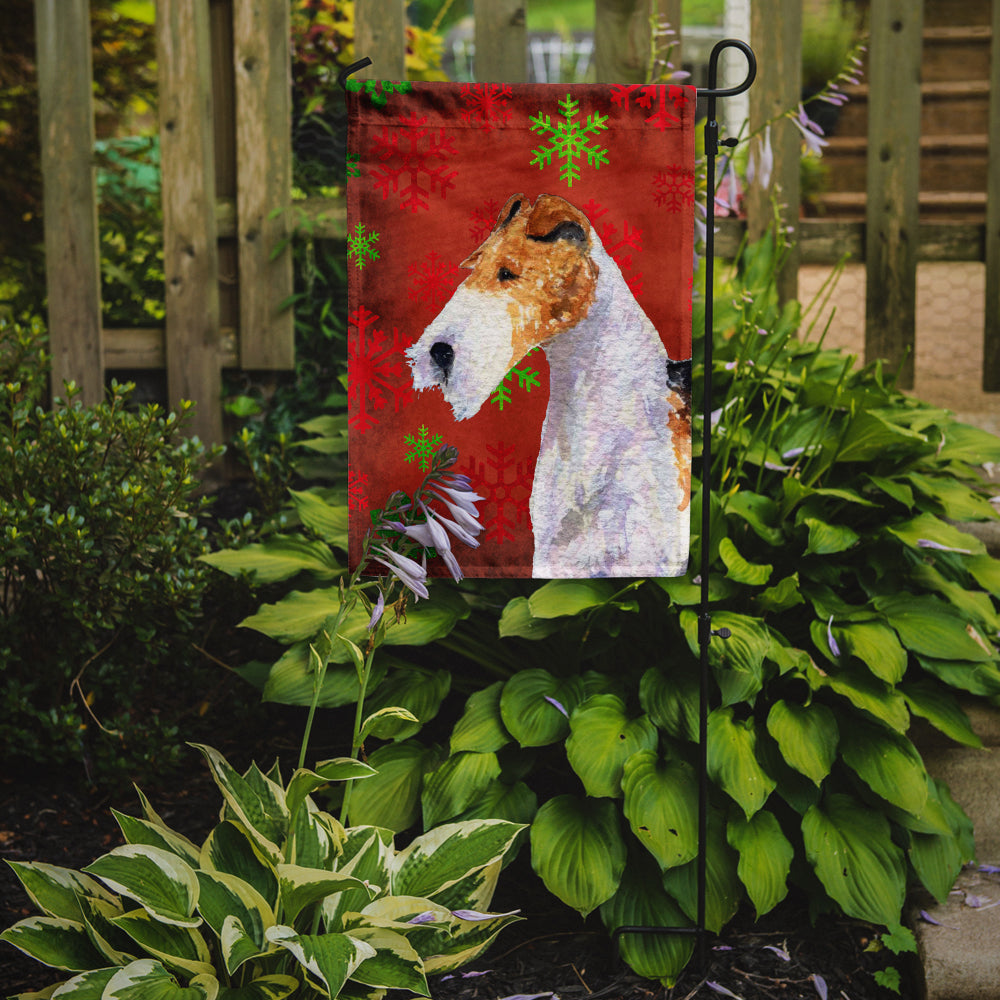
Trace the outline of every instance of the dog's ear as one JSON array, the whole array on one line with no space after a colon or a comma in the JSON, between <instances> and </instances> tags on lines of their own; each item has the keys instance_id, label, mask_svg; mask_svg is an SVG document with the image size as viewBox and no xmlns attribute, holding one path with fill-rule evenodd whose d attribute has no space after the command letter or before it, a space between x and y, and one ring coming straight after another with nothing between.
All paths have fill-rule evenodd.
<instances>
[{"instance_id":1,"label":"dog's ear","mask_svg":"<svg viewBox=\"0 0 1000 1000\"><path fill-rule=\"evenodd\" d=\"M521 193L510 196L498 214L496 221L487 240L475 251L458 265L463 268L474 268L481 257L483 248L493 234L505 228L522 209L526 202L525 196Z\"/></svg>"},{"instance_id":2,"label":"dog's ear","mask_svg":"<svg viewBox=\"0 0 1000 1000\"><path fill-rule=\"evenodd\" d=\"M543 194L536 201L527 220L526 233L528 238L541 242L554 242L558 240L568 240L585 248L589 247L591 226L588 219L581 211L560 197Z\"/></svg>"}]
</instances>

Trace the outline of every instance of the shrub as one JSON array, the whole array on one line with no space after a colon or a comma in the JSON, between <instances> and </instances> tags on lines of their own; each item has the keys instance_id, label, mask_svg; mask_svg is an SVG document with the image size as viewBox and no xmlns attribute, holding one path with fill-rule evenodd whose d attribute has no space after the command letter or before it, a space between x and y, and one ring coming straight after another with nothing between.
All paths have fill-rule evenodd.
<instances>
[{"instance_id":1,"label":"shrub","mask_svg":"<svg viewBox=\"0 0 1000 1000\"><path fill-rule=\"evenodd\" d=\"M207 549L205 531L197 521L204 502L194 500L198 474L209 457L204 446L184 433L188 404L176 416L151 406L129 409L130 386L113 384L105 402L83 407L74 386L50 409L42 408L46 359L40 351L41 325L0 323L0 449L4 457L0 465L0 667L4 676L0 736L6 757L62 764L83 757L88 766L118 768L147 755L173 751L175 732L157 715L155 678L163 681L190 662L184 641L196 624L207 574L196 558ZM144 691L143 718L134 713L133 700ZM149 741L158 727L167 746Z\"/></svg>"},{"instance_id":2,"label":"shrub","mask_svg":"<svg viewBox=\"0 0 1000 1000\"><path fill-rule=\"evenodd\" d=\"M373 769L351 758L339 758L296 770L285 786L276 766L265 774L255 765L240 775L217 751L201 746L225 803L221 819L200 847L166 825L141 794L144 819L115 813L127 842L79 872L47 864L15 862L10 865L41 912L3 931L1 938L52 968L76 974L57 990L63 996L272 998L299 997L381 997L393 987L429 997L426 975L453 970L477 957L517 914L487 912L502 863L521 828L501 821L450 824L397 850L390 831L361 825L346 829L310 797L329 782L368 779Z\"/></svg>"}]
</instances>

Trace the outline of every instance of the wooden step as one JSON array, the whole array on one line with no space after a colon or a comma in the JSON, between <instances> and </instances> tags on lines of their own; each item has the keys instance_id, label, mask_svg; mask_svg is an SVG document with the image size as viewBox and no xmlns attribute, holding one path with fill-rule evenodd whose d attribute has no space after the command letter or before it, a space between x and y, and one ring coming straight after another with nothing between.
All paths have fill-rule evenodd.
<instances>
[{"instance_id":1,"label":"wooden step","mask_svg":"<svg viewBox=\"0 0 1000 1000\"><path fill-rule=\"evenodd\" d=\"M924 0L924 28L953 25L958 21L965 25L989 25L991 21L991 0Z\"/></svg>"},{"instance_id":2,"label":"wooden step","mask_svg":"<svg viewBox=\"0 0 1000 1000\"><path fill-rule=\"evenodd\" d=\"M986 193L974 192L919 192L919 210L921 219L932 220L944 219L957 221L981 223L985 217ZM816 197L816 201L826 217L863 220L866 215L867 197L863 191L848 192L830 192Z\"/></svg>"},{"instance_id":3,"label":"wooden step","mask_svg":"<svg viewBox=\"0 0 1000 1000\"><path fill-rule=\"evenodd\" d=\"M989 25L964 26L942 26L926 28L923 34L923 51L921 67L921 78L926 83L961 80L988 80L990 75L990 50L992 31Z\"/></svg>"}]
</instances>

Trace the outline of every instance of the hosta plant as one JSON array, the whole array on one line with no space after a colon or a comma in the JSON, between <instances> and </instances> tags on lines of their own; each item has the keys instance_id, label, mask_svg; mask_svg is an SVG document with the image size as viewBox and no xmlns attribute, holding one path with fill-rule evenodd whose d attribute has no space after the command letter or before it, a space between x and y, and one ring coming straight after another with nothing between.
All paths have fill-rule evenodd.
<instances>
[{"instance_id":1,"label":"hosta plant","mask_svg":"<svg viewBox=\"0 0 1000 1000\"><path fill-rule=\"evenodd\" d=\"M707 757L709 785L706 926L717 933L744 903L765 914L795 887L807 894L814 913L833 909L908 936L899 923L907 886L916 882L943 900L974 849L969 820L941 783L929 777L910 734L916 716L963 745L979 745L958 696L1000 696L1000 563L959 523L996 517L975 466L1000 459L1000 440L898 392L877 363L858 369L849 358L796 335L804 327L798 304L779 307L773 290L776 248L767 240L746 250L740 266L716 291L712 493L692 496L692 567L700 567L702 545L709 545L711 625L732 635L711 639ZM700 580L694 568L683 578L633 581L579 580L540 581L507 603L499 620L500 654L515 667L469 696L443 760L416 739L398 740L370 753L379 775L359 786L352 803L366 823L399 824L401 801L415 802L426 826L482 815L530 822L531 862L551 892L584 915L597 910L609 929L640 924L688 926L697 918L699 633ZM685 965L692 948L690 936L624 935L622 952L637 972L671 982ZM711 537L700 538L702 504L710 503ZM453 635L488 622L478 615Z\"/></svg>"},{"instance_id":2,"label":"hosta plant","mask_svg":"<svg viewBox=\"0 0 1000 1000\"><path fill-rule=\"evenodd\" d=\"M63 983L35 996L85 1000L280 1000L285 997L378 998L397 988L428 997L427 975L453 969L476 957L517 914L487 912L502 862L522 827L500 820L446 824L397 850L391 831L373 826L346 827L317 807L311 795L329 782L369 779L374 770L353 758L339 758L296 770L286 785L275 767L266 773L254 765L241 775L216 750L201 746L224 802L220 820L200 846L167 826L141 794L142 819L115 813L126 841L79 872L43 863L10 863L41 915L27 918L4 931L0 938L64 974Z\"/></svg>"}]
</instances>

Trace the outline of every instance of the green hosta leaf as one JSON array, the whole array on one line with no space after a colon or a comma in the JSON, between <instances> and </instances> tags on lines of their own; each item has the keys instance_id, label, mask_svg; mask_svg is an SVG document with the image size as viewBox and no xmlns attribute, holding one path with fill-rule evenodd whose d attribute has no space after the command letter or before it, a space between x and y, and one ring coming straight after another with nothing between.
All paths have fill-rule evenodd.
<instances>
[{"instance_id":1,"label":"green hosta leaf","mask_svg":"<svg viewBox=\"0 0 1000 1000\"><path fill-rule=\"evenodd\" d=\"M499 862L510 848L522 826L501 820L478 820L442 825L419 836L394 858L391 883L393 893L434 898L456 883L481 869Z\"/></svg>"},{"instance_id":2,"label":"green hosta leaf","mask_svg":"<svg viewBox=\"0 0 1000 1000\"><path fill-rule=\"evenodd\" d=\"M689 575L679 577L662 577L653 579L652 582L669 596L673 604L684 607L700 604L701 598L701 584L693 582ZM725 600L740 589L737 584L721 573L711 573L709 577L709 600L713 602Z\"/></svg>"},{"instance_id":3,"label":"green hosta leaf","mask_svg":"<svg viewBox=\"0 0 1000 1000\"><path fill-rule=\"evenodd\" d=\"M346 875L341 872L327 871L280 863L277 867L278 873L283 915L288 920L294 921L304 908L329 896L350 889L358 889L367 890L362 881L350 875Z\"/></svg>"},{"instance_id":4,"label":"green hosta leaf","mask_svg":"<svg viewBox=\"0 0 1000 1000\"><path fill-rule=\"evenodd\" d=\"M410 712L419 721L387 720L380 725L379 737L385 739L392 738L398 741L409 738L417 733L422 725L435 717L444 698L450 689L451 675L448 671L410 667L393 671L373 692L366 702L366 708L373 712L387 708L401 708Z\"/></svg>"},{"instance_id":5,"label":"green hosta leaf","mask_svg":"<svg viewBox=\"0 0 1000 1000\"><path fill-rule=\"evenodd\" d=\"M629 860L618 889L612 897L600 906L600 914L606 928L612 933L619 927L649 926L688 927L690 922L678 905L663 889L654 866L637 856ZM619 939L620 955L638 975L657 980L669 987L673 986L678 976L690 960L694 946L694 935L668 934L625 933Z\"/></svg>"},{"instance_id":6,"label":"green hosta leaf","mask_svg":"<svg viewBox=\"0 0 1000 1000\"><path fill-rule=\"evenodd\" d=\"M1000 669L992 663L981 662L937 660L931 657L918 656L917 660L923 669L949 686L977 695L986 696L1000 695Z\"/></svg>"},{"instance_id":7,"label":"green hosta leaf","mask_svg":"<svg viewBox=\"0 0 1000 1000\"><path fill-rule=\"evenodd\" d=\"M461 820L495 818L526 825L532 822L538 807L536 794L523 782L519 781L510 785L501 780L495 780L483 789L479 796L456 819Z\"/></svg>"},{"instance_id":8,"label":"green hosta leaf","mask_svg":"<svg viewBox=\"0 0 1000 1000\"><path fill-rule=\"evenodd\" d=\"M425 829L456 817L478 799L486 788L500 775L501 768L494 753L464 752L452 755L436 770L426 776L421 799Z\"/></svg>"},{"instance_id":9,"label":"green hosta leaf","mask_svg":"<svg viewBox=\"0 0 1000 1000\"><path fill-rule=\"evenodd\" d=\"M252 886L273 908L277 903L277 876L272 864L257 846L243 825L230 821L223 821L211 832L202 847L199 868L209 872L220 872L234 876Z\"/></svg>"},{"instance_id":10,"label":"green hosta leaf","mask_svg":"<svg viewBox=\"0 0 1000 1000\"><path fill-rule=\"evenodd\" d=\"M296 813L309 795L333 781L355 780L370 778L377 774L376 769L361 761L348 757L332 759L318 763L314 770L299 769L293 774L286 791L286 806L290 814Z\"/></svg>"},{"instance_id":11,"label":"green hosta leaf","mask_svg":"<svg viewBox=\"0 0 1000 1000\"><path fill-rule=\"evenodd\" d=\"M687 661L674 661L668 671L658 667L651 667L641 677L639 692L639 703L655 724L671 736L679 740L697 741L699 729L699 678L692 664Z\"/></svg>"},{"instance_id":12,"label":"green hosta leaf","mask_svg":"<svg viewBox=\"0 0 1000 1000\"><path fill-rule=\"evenodd\" d=\"M289 493L296 512L304 525L326 542L346 550L347 546L348 518L348 507L344 505L331 505L319 493L312 491L298 491L289 489Z\"/></svg>"},{"instance_id":13,"label":"green hosta leaf","mask_svg":"<svg viewBox=\"0 0 1000 1000\"><path fill-rule=\"evenodd\" d=\"M965 860L958 838L953 834L933 834L914 832L910 834L909 859L921 882L939 903L945 903Z\"/></svg>"},{"instance_id":14,"label":"green hosta leaf","mask_svg":"<svg viewBox=\"0 0 1000 1000\"><path fill-rule=\"evenodd\" d=\"M585 916L617 892L625 866L626 848L620 832L617 806L607 799L580 799L567 794L548 799L538 811L530 833L532 866L552 893Z\"/></svg>"},{"instance_id":15,"label":"green hosta leaf","mask_svg":"<svg viewBox=\"0 0 1000 1000\"><path fill-rule=\"evenodd\" d=\"M455 725L451 736L450 747L452 754L461 751L494 752L509 743L512 738L503 725L500 709L500 697L503 686L503 681L498 681L471 695L468 699L462 716Z\"/></svg>"},{"instance_id":16,"label":"green hosta leaf","mask_svg":"<svg viewBox=\"0 0 1000 1000\"><path fill-rule=\"evenodd\" d=\"M278 925L267 930L267 937L270 942L289 951L314 980L320 983L332 997L337 996L347 980L365 960L375 957L376 951L370 944L342 933L334 933L319 935L299 935L289 926Z\"/></svg>"},{"instance_id":17,"label":"green hosta leaf","mask_svg":"<svg viewBox=\"0 0 1000 1000\"><path fill-rule=\"evenodd\" d=\"M797 572L782 579L775 585L764 590L754 598L757 607L763 612L779 613L806 602L800 590L799 576Z\"/></svg>"},{"instance_id":18,"label":"green hosta leaf","mask_svg":"<svg viewBox=\"0 0 1000 1000\"><path fill-rule=\"evenodd\" d=\"M737 873L737 855L727 844L725 823L721 814L712 811L708 817L706 856L706 893L705 926L714 933L719 933L724 925L732 918L744 896L744 890ZM698 900L698 859L668 870L662 876L664 888L679 904L686 915L692 920L697 920Z\"/></svg>"},{"instance_id":19,"label":"green hosta leaf","mask_svg":"<svg viewBox=\"0 0 1000 1000\"><path fill-rule=\"evenodd\" d=\"M950 738L963 745L976 748L981 747L983 742L973 729L970 720L951 691L930 680L904 682L900 689L911 712L925 719Z\"/></svg>"},{"instance_id":20,"label":"green hosta leaf","mask_svg":"<svg viewBox=\"0 0 1000 1000\"><path fill-rule=\"evenodd\" d=\"M216 1000L219 994L219 982L210 974L198 975L185 987L180 986L175 978L156 960L140 959L117 971L109 981L102 996L102 1000Z\"/></svg>"},{"instance_id":21,"label":"green hosta leaf","mask_svg":"<svg viewBox=\"0 0 1000 1000\"><path fill-rule=\"evenodd\" d=\"M783 758L791 767L810 778L817 787L829 773L835 760L839 736L836 720L832 711L816 701L804 706L778 699L773 705L767 718L767 729L778 744Z\"/></svg>"},{"instance_id":22,"label":"green hosta leaf","mask_svg":"<svg viewBox=\"0 0 1000 1000\"><path fill-rule=\"evenodd\" d=\"M570 765L581 780L588 796L620 798L623 766L628 758L638 750L654 750L658 741L658 733L655 725L646 715L630 720L626 715L624 702L615 695L593 695L575 709L570 720L571 733L566 742L566 754Z\"/></svg>"},{"instance_id":23,"label":"green hosta leaf","mask_svg":"<svg viewBox=\"0 0 1000 1000\"><path fill-rule=\"evenodd\" d=\"M892 841L889 823L882 814L843 794L832 794L822 803L810 808L803 819L802 828L807 858L827 892L841 907L848 916L878 924L890 926L899 923L905 892L905 868L902 852Z\"/></svg>"},{"instance_id":24,"label":"green hosta leaf","mask_svg":"<svg viewBox=\"0 0 1000 1000\"><path fill-rule=\"evenodd\" d=\"M843 667L830 674L822 674L816 667L811 667L806 676L811 686L815 689L826 687L899 732L905 732L909 724L909 714L901 694L871 675L869 671L850 667Z\"/></svg>"},{"instance_id":25,"label":"green hosta leaf","mask_svg":"<svg viewBox=\"0 0 1000 1000\"><path fill-rule=\"evenodd\" d=\"M370 736L374 736L379 739L391 739L398 735L403 739L419 730L422 724L420 719L406 708L395 706L378 709L365 718L359 733L359 738L364 741Z\"/></svg>"},{"instance_id":26,"label":"green hosta leaf","mask_svg":"<svg viewBox=\"0 0 1000 1000\"><path fill-rule=\"evenodd\" d=\"M584 694L582 680L578 677L559 679L543 669L529 669L517 673L505 683L500 700L501 716L505 727L522 746L544 746L563 739L569 731L569 716L583 698Z\"/></svg>"},{"instance_id":27,"label":"green hosta leaf","mask_svg":"<svg viewBox=\"0 0 1000 1000\"><path fill-rule=\"evenodd\" d=\"M755 564L748 561L742 556L730 538L724 536L719 543L719 554L727 568L729 578L739 583L751 586L762 586L767 583L773 571L773 564Z\"/></svg>"},{"instance_id":28,"label":"green hosta leaf","mask_svg":"<svg viewBox=\"0 0 1000 1000\"><path fill-rule=\"evenodd\" d=\"M967 585L957 583L947 578L927 561L913 568L911 578L916 590L922 589L935 592L960 613L990 634L996 635L1000 630L1000 620L991 595L982 591L970 589Z\"/></svg>"},{"instance_id":29,"label":"green hosta leaf","mask_svg":"<svg viewBox=\"0 0 1000 1000\"><path fill-rule=\"evenodd\" d=\"M502 612L499 623L499 633L500 638L517 637L535 640L542 639L562 630L565 624L557 620L536 618L532 615L527 597L516 597L509 601Z\"/></svg>"},{"instance_id":30,"label":"green hosta leaf","mask_svg":"<svg viewBox=\"0 0 1000 1000\"><path fill-rule=\"evenodd\" d=\"M84 917L78 897L89 896L114 903L116 899L95 879L74 870L38 862L7 861L36 907L48 916L59 917L78 922Z\"/></svg>"},{"instance_id":31,"label":"green hosta leaf","mask_svg":"<svg viewBox=\"0 0 1000 1000\"><path fill-rule=\"evenodd\" d=\"M939 462L958 461L977 466L985 462L1000 462L1000 440L995 434L971 425L950 421L945 428L943 433L944 441L936 455Z\"/></svg>"},{"instance_id":32,"label":"green hosta leaf","mask_svg":"<svg viewBox=\"0 0 1000 1000\"><path fill-rule=\"evenodd\" d=\"M737 816L727 825L728 844L740 853L737 872L755 908L758 919L779 903L788 894L787 880L795 850L783 833L775 815L763 809L748 820Z\"/></svg>"},{"instance_id":33,"label":"green hosta leaf","mask_svg":"<svg viewBox=\"0 0 1000 1000\"><path fill-rule=\"evenodd\" d=\"M997 658L995 651L972 625L948 605L931 596L882 595L874 599L875 607L884 614L889 623L897 632L904 646L921 655L944 660L968 660L974 662L983 662Z\"/></svg>"},{"instance_id":34,"label":"green hosta leaf","mask_svg":"<svg viewBox=\"0 0 1000 1000\"><path fill-rule=\"evenodd\" d=\"M856 657L866 664L873 675L891 685L897 684L906 672L907 654L893 630L877 622L862 622L833 626L833 633L842 651Z\"/></svg>"},{"instance_id":35,"label":"green hosta leaf","mask_svg":"<svg viewBox=\"0 0 1000 1000\"><path fill-rule=\"evenodd\" d=\"M273 862L278 860L280 853L278 846L287 832L288 815L283 788L266 778L255 782L238 774L218 752L206 745L192 744L204 754L217 784L227 805L250 833L267 858Z\"/></svg>"},{"instance_id":36,"label":"green hosta leaf","mask_svg":"<svg viewBox=\"0 0 1000 1000\"><path fill-rule=\"evenodd\" d=\"M245 985L238 987L223 988L219 994L218 1000L284 1000L292 995L300 984L299 980L290 976L278 974L273 974L260 977Z\"/></svg>"},{"instance_id":37,"label":"green hosta leaf","mask_svg":"<svg viewBox=\"0 0 1000 1000\"><path fill-rule=\"evenodd\" d=\"M964 565L974 578L978 584L995 597L1000 597L1000 560L988 555L982 555L964 559Z\"/></svg>"},{"instance_id":38,"label":"green hosta leaf","mask_svg":"<svg viewBox=\"0 0 1000 1000\"><path fill-rule=\"evenodd\" d=\"M315 697L316 676L310 658L310 646L306 641L291 645L271 667L263 684L262 700L281 704L309 706ZM357 674L353 666L343 666L331 663L323 676L316 707L335 708L356 702L360 691ZM389 657L381 655L374 660L368 687L375 689L385 675ZM337 646L342 651L345 647L342 643Z\"/></svg>"},{"instance_id":39,"label":"green hosta leaf","mask_svg":"<svg viewBox=\"0 0 1000 1000\"><path fill-rule=\"evenodd\" d=\"M573 580L552 580L539 587L528 599L529 609L533 617L543 619L574 615L604 604L613 597L617 589L612 581L596 579L575 579Z\"/></svg>"},{"instance_id":40,"label":"green hosta leaf","mask_svg":"<svg viewBox=\"0 0 1000 1000\"><path fill-rule=\"evenodd\" d=\"M231 940L235 934L233 928L224 936L224 927L229 919L239 923L237 938L240 942L248 938L251 946L250 954L242 954L235 952L232 946L224 949L228 973L232 975L243 961L255 956L265 950L264 930L275 924L275 918L271 906L251 885L233 876L217 872L198 871L198 877L200 886L199 911L211 928L225 945L227 935Z\"/></svg>"},{"instance_id":41,"label":"green hosta leaf","mask_svg":"<svg viewBox=\"0 0 1000 1000\"><path fill-rule=\"evenodd\" d=\"M344 568L338 564L327 544L295 536L272 535L263 543L252 543L237 549L230 549L209 553L198 558L203 561L228 574L236 577L246 574L257 584L267 584L289 579L299 573L306 572L321 580L331 579L344 572Z\"/></svg>"},{"instance_id":42,"label":"green hosta leaf","mask_svg":"<svg viewBox=\"0 0 1000 1000\"><path fill-rule=\"evenodd\" d=\"M985 546L982 541L956 527L951 525L929 513L923 513L907 521L888 526L886 530L910 547L916 549L922 548L921 542L930 542L947 548L967 552L973 555L985 554Z\"/></svg>"},{"instance_id":43,"label":"green hosta leaf","mask_svg":"<svg viewBox=\"0 0 1000 1000\"><path fill-rule=\"evenodd\" d=\"M906 478L916 487L919 492L939 506L943 516L952 521L994 520L996 513L986 498L980 495L968 486L952 477L944 476L927 476L917 473L909 473Z\"/></svg>"},{"instance_id":44,"label":"green hosta leaf","mask_svg":"<svg viewBox=\"0 0 1000 1000\"><path fill-rule=\"evenodd\" d=\"M879 457L889 449L897 446L918 445L926 443L926 438L922 435L895 424L870 410L859 412L852 421L842 441L836 456L837 462L858 462L869 461Z\"/></svg>"},{"instance_id":45,"label":"green hosta leaf","mask_svg":"<svg viewBox=\"0 0 1000 1000\"><path fill-rule=\"evenodd\" d=\"M634 753L625 763L622 784L624 795L624 813L635 836L656 860L662 870L688 863L698 852L697 782L690 766L678 760L660 760L652 749Z\"/></svg>"},{"instance_id":46,"label":"green hosta leaf","mask_svg":"<svg viewBox=\"0 0 1000 1000\"><path fill-rule=\"evenodd\" d=\"M213 973L210 953L202 935L195 929L163 923L152 917L144 910L138 909L113 918L112 923L123 931L147 952L171 968L181 970L187 975L209 975Z\"/></svg>"},{"instance_id":47,"label":"green hosta leaf","mask_svg":"<svg viewBox=\"0 0 1000 1000\"><path fill-rule=\"evenodd\" d=\"M131 844L143 844L156 847L173 853L192 866L197 865L200 851L188 838L158 823L129 816L112 809L113 814L127 842Z\"/></svg>"},{"instance_id":48,"label":"green hosta leaf","mask_svg":"<svg viewBox=\"0 0 1000 1000\"><path fill-rule=\"evenodd\" d=\"M369 756L369 762L377 772L375 776L360 783L352 789L350 804L350 818L352 825L370 825L400 832L413 825L420 816L420 797L425 773L437 765L439 758L438 752L415 741L406 741L381 747Z\"/></svg>"},{"instance_id":49,"label":"green hosta leaf","mask_svg":"<svg viewBox=\"0 0 1000 1000\"><path fill-rule=\"evenodd\" d=\"M895 501L908 509L912 509L914 502L913 490L903 482L885 477L869 475L864 477L877 488L886 494Z\"/></svg>"},{"instance_id":50,"label":"green hosta leaf","mask_svg":"<svg viewBox=\"0 0 1000 1000\"><path fill-rule=\"evenodd\" d=\"M770 546L777 547L781 545L784 539L779 508L772 498L746 490L740 490L726 499L726 514L740 518L764 541Z\"/></svg>"},{"instance_id":51,"label":"green hosta leaf","mask_svg":"<svg viewBox=\"0 0 1000 1000\"><path fill-rule=\"evenodd\" d=\"M385 928L360 926L351 930L351 935L354 939L363 941L375 948L375 955L365 960L351 975L352 980L369 986L387 989L404 989L422 996L430 996L421 957L403 935Z\"/></svg>"},{"instance_id":52,"label":"green hosta leaf","mask_svg":"<svg viewBox=\"0 0 1000 1000\"><path fill-rule=\"evenodd\" d=\"M0 940L7 942L43 964L59 969L71 971L81 971L103 966L106 962L94 947L83 924L66 918L35 916L20 921L0 933Z\"/></svg>"},{"instance_id":53,"label":"green hosta leaf","mask_svg":"<svg viewBox=\"0 0 1000 1000\"><path fill-rule=\"evenodd\" d=\"M840 753L850 768L878 795L907 812L920 815L927 798L927 776L921 757L908 738L896 732L853 718L850 725L849 737L841 741Z\"/></svg>"},{"instance_id":54,"label":"green hosta leaf","mask_svg":"<svg viewBox=\"0 0 1000 1000\"><path fill-rule=\"evenodd\" d=\"M770 634L761 620L732 612L714 612L712 616L712 627L715 632L726 627L732 634L727 638L714 636L709 644L708 657L723 695L724 705L752 700L763 684L763 665L771 646ZM681 613L680 620L693 655L700 656L698 637L698 616L693 612L685 610Z\"/></svg>"},{"instance_id":55,"label":"green hosta leaf","mask_svg":"<svg viewBox=\"0 0 1000 1000\"><path fill-rule=\"evenodd\" d=\"M710 778L738 803L748 818L761 808L776 784L758 763L756 752L757 737L753 718L738 722L733 717L733 708L713 709L708 718L708 771Z\"/></svg>"},{"instance_id":56,"label":"green hosta leaf","mask_svg":"<svg viewBox=\"0 0 1000 1000\"><path fill-rule=\"evenodd\" d=\"M857 543L860 536L848 526L831 524L815 518L808 517L803 519L808 529L808 542L805 555L830 555L845 551Z\"/></svg>"},{"instance_id":57,"label":"green hosta leaf","mask_svg":"<svg viewBox=\"0 0 1000 1000\"><path fill-rule=\"evenodd\" d=\"M138 902L151 916L164 923L184 927L196 927L202 921L195 913L199 892L198 880L191 866L171 852L142 844L134 845L130 844L115 848L83 870L98 877L112 890Z\"/></svg>"}]
</instances>

